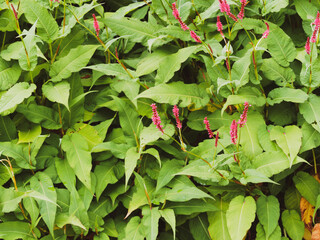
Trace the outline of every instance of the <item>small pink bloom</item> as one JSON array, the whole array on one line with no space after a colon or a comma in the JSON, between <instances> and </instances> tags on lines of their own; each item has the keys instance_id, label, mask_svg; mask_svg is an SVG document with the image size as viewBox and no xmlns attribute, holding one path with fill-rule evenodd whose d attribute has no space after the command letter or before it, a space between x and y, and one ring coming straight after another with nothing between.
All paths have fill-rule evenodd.
<instances>
[{"instance_id":1,"label":"small pink bloom","mask_svg":"<svg viewBox=\"0 0 320 240\"><path fill-rule=\"evenodd\" d=\"M184 31L189 30L189 27L182 21L178 10L176 6L176 5L175 1L173 4L172 2L172 13L176 20L177 19L179 22L181 27Z\"/></svg>"},{"instance_id":2,"label":"small pink bloom","mask_svg":"<svg viewBox=\"0 0 320 240\"><path fill-rule=\"evenodd\" d=\"M99 36L99 30L100 32L99 24L96 18L95 14L92 14L94 21L93 25L94 23L94 28L96 32L96 35Z\"/></svg>"},{"instance_id":3,"label":"small pink bloom","mask_svg":"<svg viewBox=\"0 0 320 240\"><path fill-rule=\"evenodd\" d=\"M218 130L216 135L215 142L215 147L219 146L218 145L219 133Z\"/></svg>"},{"instance_id":4,"label":"small pink bloom","mask_svg":"<svg viewBox=\"0 0 320 240\"><path fill-rule=\"evenodd\" d=\"M153 122L159 130L163 133L164 133L163 126L161 126L161 120L159 115L157 111L157 107L156 104L152 103L154 104L151 104L153 114L152 119Z\"/></svg>"},{"instance_id":5,"label":"small pink bloom","mask_svg":"<svg viewBox=\"0 0 320 240\"><path fill-rule=\"evenodd\" d=\"M310 49L310 38L308 37L305 45L305 49L307 54L310 55L311 50Z\"/></svg>"},{"instance_id":6,"label":"small pink bloom","mask_svg":"<svg viewBox=\"0 0 320 240\"><path fill-rule=\"evenodd\" d=\"M269 27L269 25L266 21L265 23L267 27L267 30L263 33L262 38L267 38L269 34L269 30L270 32Z\"/></svg>"},{"instance_id":7,"label":"small pink bloom","mask_svg":"<svg viewBox=\"0 0 320 240\"><path fill-rule=\"evenodd\" d=\"M189 30L189 27L179 18L178 20L180 24L181 27L184 31Z\"/></svg>"},{"instance_id":8,"label":"small pink bloom","mask_svg":"<svg viewBox=\"0 0 320 240\"><path fill-rule=\"evenodd\" d=\"M204 119L204 123L206 128L208 132L209 138L213 138L214 136L214 135L210 127L209 121L208 120L206 116Z\"/></svg>"},{"instance_id":9,"label":"small pink bloom","mask_svg":"<svg viewBox=\"0 0 320 240\"><path fill-rule=\"evenodd\" d=\"M316 42L317 35L318 29L315 28L314 30L310 41L314 43Z\"/></svg>"},{"instance_id":10,"label":"small pink bloom","mask_svg":"<svg viewBox=\"0 0 320 240\"><path fill-rule=\"evenodd\" d=\"M18 14L15 9L12 3L11 6L13 12L16 19L17 21L18 19Z\"/></svg>"},{"instance_id":11,"label":"small pink bloom","mask_svg":"<svg viewBox=\"0 0 320 240\"><path fill-rule=\"evenodd\" d=\"M244 17L244 9L246 5L246 0L241 0L241 8L239 13L238 16L239 19L243 19Z\"/></svg>"},{"instance_id":12,"label":"small pink bloom","mask_svg":"<svg viewBox=\"0 0 320 240\"><path fill-rule=\"evenodd\" d=\"M202 42L200 38L194 31L190 31L190 34L191 36L196 42L201 43Z\"/></svg>"},{"instance_id":13,"label":"small pink bloom","mask_svg":"<svg viewBox=\"0 0 320 240\"><path fill-rule=\"evenodd\" d=\"M220 20L220 16L217 16L217 24L216 22L217 29L220 33L223 38L224 36L224 35L222 31L223 30L223 26Z\"/></svg>"},{"instance_id":14,"label":"small pink bloom","mask_svg":"<svg viewBox=\"0 0 320 240\"><path fill-rule=\"evenodd\" d=\"M177 128L181 129L182 127L181 120L180 122L179 115L179 109L175 104L173 108L173 113L175 117L176 121Z\"/></svg>"},{"instance_id":15,"label":"small pink bloom","mask_svg":"<svg viewBox=\"0 0 320 240\"><path fill-rule=\"evenodd\" d=\"M234 144L236 144L238 136L237 135L237 125L238 125L236 121L234 119L230 127L230 129L231 142Z\"/></svg>"},{"instance_id":16,"label":"small pink bloom","mask_svg":"<svg viewBox=\"0 0 320 240\"><path fill-rule=\"evenodd\" d=\"M245 124L247 120L247 114L249 105L248 102L245 102L244 105L245 106L242 114L240 117L240 120L238 122L239 128L243 127Z\"/></svg>"}]
</instances>

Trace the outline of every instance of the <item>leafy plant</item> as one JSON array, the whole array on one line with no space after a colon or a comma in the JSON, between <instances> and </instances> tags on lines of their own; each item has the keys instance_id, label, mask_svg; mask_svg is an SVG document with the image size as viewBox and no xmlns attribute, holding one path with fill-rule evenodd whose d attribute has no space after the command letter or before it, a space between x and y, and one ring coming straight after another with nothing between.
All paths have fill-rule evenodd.
<instances>
[{"instance_id":1,"label":"leafy plant","mask_svg":"<svg viewBox=\"0 0 320 240\"><path fill-rule=\"evenodd\" d=\"M320 152L319 77L320 71L318 53L320 20L319 1L211 0L152 0L134 1L22 0L0 0L0 32L1 40L0 69L0 239L7 239L197 239L316 239L319 234L320 183L317 162Z\"/></svg>"}]
</instances>

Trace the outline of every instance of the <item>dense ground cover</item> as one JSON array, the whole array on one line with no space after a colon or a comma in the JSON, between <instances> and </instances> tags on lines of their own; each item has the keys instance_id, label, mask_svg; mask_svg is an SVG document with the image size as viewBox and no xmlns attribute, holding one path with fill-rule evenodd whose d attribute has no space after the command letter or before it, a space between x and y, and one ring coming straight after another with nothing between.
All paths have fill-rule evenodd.
<instances>
[{"instance_id":1,"label":"dense ground cover","mask_svg":"<svg viewBox=\"0 0 320 240\"><path fill-rule=\"evenodd\" d=\"M121 0L96 1L76 0L0 0L0 38L1 42L0 67L0 239L150 239L217 239L320 239L320 220L317 211L320 206L320 186L317 165L319 161L320 129L320 59L318 53L320 18L320 2L315 0L227 0L157 0L147 1Z\"/></svg>"}]
</instances>

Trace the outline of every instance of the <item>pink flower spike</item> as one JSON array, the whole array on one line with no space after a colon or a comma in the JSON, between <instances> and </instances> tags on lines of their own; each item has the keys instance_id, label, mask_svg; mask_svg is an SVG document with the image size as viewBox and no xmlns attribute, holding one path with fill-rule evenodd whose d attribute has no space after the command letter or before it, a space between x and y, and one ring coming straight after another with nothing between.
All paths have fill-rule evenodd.
<instances>
[{"instance_id":1,"label":"pink flower spike","mask_svg":"<svg viewBox=\"0 0 320 240\"><path fill-rule=\"evenodd\" d=\"M182 126L181 122L179 118L179 109L175 104L173 108L173 113L175 117L176 121L177 128L180 129L182 128Z\"/></svg>"},{"instance_id":2,"label":"pink flower spike","mask_svg":"<svg viewBox=\"0 0 320 240\"><path fill-rule=\"evenodd\" d=\"M164 133L163 126L159 125L161 124L161 120L159 115L157 111L157 107L156 104L152 103L154 104L151 104L153 114L152 119L153 122L159 130L163 133Z\"/></svg>"},{"instance_id":3,"label":"pink flower spike","mask_svg":"<svg viewBox=\"0 0 320 240\"><path fill-rule=\"evenodd\" d=\"M219 0L219 4L221 13L226 12L226 8L225 3L223 0Z\"/></svg>"},{"instance_id":4,"label":"pink flower spike","mask_svg":"<svg viewBox=\"0 0 320 240\"><path fill-rule=\"evenodd\" d=\"M93 25L94 23L94 28L96 32L96 35L99 36L99 30L100 32L99 24L96 18L95 14L92 14L94 21Z\"/></svg>"},{"instance_id":5,"label":"pink flower spike","mask_svg":"<svg viewBox=\"0 0 320 240\"><path fill-rule=\"evenodd\" d=\"M220 33L223 38L224 38L224 35L222 31L223 30L223 26L220 20L220 16L217 16L217 24L216 22L217 29Z\"/></svg>"},{"instance_id":6,"label":"pink flower spike","mask_svg":"<svg viewBox=\"0 0 320 240\"><path fill-rule=\"evenodd\" d=\"M241 0L241 8L239 13L238 16L239 19L243 19L244 17L244 9L246 5L246 0Z\"/></svg>"},{"instance_id":7,"label":"pink flower spike","mask_svg":"<svg viewBox=\"0 0 320 240\"><path fill-rule=\"evenodd\" d=\"M208 120L206 116L204 119L204 123L206 128L208 132L209 138L213 138L214 136L214 135L210 127L209 121Z\"/></svg>"},{"instance_id":8,"label":"pink flower spike","mask_svg":"<svg viewBox=\"0 0 320 240\"><path fill-rule=\"evenodd\" d=\"M13 12L16 19L17 21L18 19L18 14L15 9L12 3L11 6Z\"/></svg>"},{"instance_id":9,"label":"pink flower spike","mask_svg":"<svg viewBox=\"0 0 320 240\"><path fill-rule=\"evenodd\" d=\"M234 119L230 127L230 130L231 142L236 145L237 139L238 138L237 133L237 123Z\"/></svg>"},{"instance_id":10,"label":"pink flower spike","mask_svg":"<svg viewBox=\"0 0 320 240\"><path fill-rule=\"evenodd\" d=\"M191 36L196 42L201 43L202 43L201 39L200 38L194 31L190 31L190 34Z\"/></svg>"},{"instance_id":11,"label":"pink flower spike","mask_svg":"<svg viewBox=\"0 0 320 240\"><path fill-rule=\"evenodd\" d=\"M247 114L249 106L248 102L245 102L244 105L245 106L242 114L240 117L240 120L238 122L239 128L243 127L245 124L247 120Z\"/></svg>"},{"instance_id":12,"label":"pink flower spike","mask_svg":"<svg viewBox=\"0 0 320 240\"><path fill-rule=\"evenodd\" d=\"M269 29L269 25L266 21L265 23L267 27L267 30L263 33L262 38L267 38L269 34L270 30Z\"/></svg>"},{"instance_id":13,"label":"pink flower spike","mask_svg":"<svg viewBox=\"0 0 320 240\"><path fill-rule=\"evenodd\" d=\"M310 38L308 37L305 45L305 49L307 54L310 55L311 50L310 49Z\"/></svg>"},{"instance_id":14,"label":"pink flower spike","mask_svg":"<svg viewBox=\"0 0 320 240\"><path fill-rule=\"evenodd\" d=\"M172 3L172 10L173 12L172 13L176 20L177 19L178 20L180 18L179 13L176 7L176 3L174 3L176 2Z\"/></svg>"},{"instance_id":15,"label":"pink flower spike","mask_svg":"<svg viewBox=\"0 0 320 240\"><path fill-rule=\"evenodd\" d=\"M215 147L219 146L218 145L219 133L218 130L216 135L215 142Z\"/></svg>"}]
</instances>

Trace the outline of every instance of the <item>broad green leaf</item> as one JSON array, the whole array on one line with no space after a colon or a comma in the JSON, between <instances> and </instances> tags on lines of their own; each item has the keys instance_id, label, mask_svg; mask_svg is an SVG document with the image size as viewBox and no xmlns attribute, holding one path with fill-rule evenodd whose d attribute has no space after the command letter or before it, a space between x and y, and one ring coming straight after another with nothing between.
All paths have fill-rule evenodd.
<instances>
[{"instance_id":1,"label":"broad green leaf","mask_svg":"<svg viewBox=\"0 0 320 240\"><path fill-rule=\"evenodd\" d=\"M262 224L260 223L259 222L256 228L257 233L256 236L256 240L277 240L281 239L281 229L278 224L275 229L271 234L270 236L266 236L265 230L263 228Z\"/></svg>"},{"instance_id":2,"label":"broad green leaf","mask_svg":"<svg viewBox=\"0 0 320 240\"><path fill-rule=\"evenodd\" d=\"M274 175L279 173L288 168L290 168L290 162L288 158L284 152L282 151L269 151L271 152L266 152L262 153L255 157L254 161L252 162L254 167L259 171L265 175L266 177L270 177ZM302 162L305 162L305 160L299 157L296 157L292 163L292 165Z\"/></svg>"},{"instance_id":3,"label":"broad green leaf","mask_svg":"<svg viewBox=\"0 0 320 240\"><path fill-rule=\"evenodd\" d=\"M110 126L114 120L115 116L114 118L103 121L100 124L93 126L94 128L98 133L98 134L102 140L104 140L106 136L106 134Z\"/></svg>"},{"instance_id":4,"label":"broad green leaf","mask_svg":"<svg viewBox=\"0 0 320 240\"><path fill-rule=\"evenodd\" d=\"M59 177L62 182L70 192L74 190L75 190L76 178L75 174L73 170L70 166L67 160L63 159L56 158L55 161L56 170Z\"/></svg>"},{"instance_id":5,"label":"broad green leaf","mask_svg":"<svg viewBox=\"0 0 320 240\"><path fill-rule=\"evenodd\" d=\"M318 108L320 104L320 97L314 94L309 94L309 98L306 102L299 104L299 110L300 112L303 116L306 121L310 124L314 124L318 127L316 128L319 132L320 122L320 113L318 110Z\"/></svg>"},{"instance_id":6,"label":"broad green leaf","mask_svg":"<svg viewBox=\"0 0 320 240\"><path fill-rule=\"evenodd\" d=\"M271 55L279 64L285 67L288 67L290 62L291 62L295 59L296 55L296 49L292 40L280 27L274 24L269 22L270 28L270 33L269 35L264 41L268 42L267 43L268 48Z\"/></svg>"},{"instance_id":7,"label":"broad green leaf","mask_svg":"<svg viewBox=\"0 0 320 240\"><path fill-rule=\"evenodd\" d=\"M279 126L275 126L275 127L271 129L270 136L270 140L275 140L278 145L284 152L286 154L290 161L290 167L291 167L294 160L297 156L299 152L301 145L302 132L301 129L296 126L287 126L284 128Z\"/></svg>"},{"instance_id":8,"label":"broad green leaf","mask_svg":"<svg viewBox=\"0 0 320 240\"><path fill-rule=\"evenodd\" d=\"M246 169L245 171L244 169L245 176L243 176L240 180L240 181L242 184L253 183L260 183L267 182L275 184L277 184L277 183L270 179L260 172L258 170L254 169Z\"/></svg>"},{"instance_id":9,"label":"broad green leaf","mask_svg":"<svg viewBox=\"0 0 320 240\"><path fill-rule=\"evenodd\" d=\"M18 144L11 142L0 142L0 153L5 156L7 156L13 158L15 162L18 166L22 168L27 169L34 168L30 165L29 158L29 154L28 147L25 146L27 145L22 144Z\"/></svg>"},{"instance_id":10,"label":"broad green leaf","mask_svg":"<svg viewBox=\"0 0 320 240\"><path fill-rule=\"evenodd\" d=\"M28 212L31 219L32 228L36 226L38 217L40 212L36 202L34 198L30 197L25 197L23 200L23 205L27 212Z\"/></svg>"},{"instance_id":11,"label":"broad green leaf","mask_svg":"<svg viewBox=\"0 0 320 240\"><path fill-rule=\"evenodd\" d=\"M142 208L142 213L143 217L141 222L145 230L146 238L148 240L155 240L157 239L158 231L158 223L161 216L159 211L157 207L155 207L151 209L150 208L149 206L146 206Z\"/></svg>"},{"instance_id":12,"label":"broad green leaf","mask_svg":"<svg viewBox=\"0 0 320 240\"><path fill-rule=\"evenodd\" d=\"M113 16L116 17L123 17L133 11L145 5L147 3L143 2L136 2L129 4L123 7L121 7L115 12Z\"/></svg>"},{"instance_id":13,"label":"broad green leaf","mask_svg":"<svg viewBox=\"0 0 320 240\"><path fill-rule=\"evenodd\" d=\"M27 120L36 124L40 124L42 127L47 129L54 130L61 128L61 126L59 122L59 117L58 112L51 108L39 105L33 104L34 103L27 105L23 104L19 104L16 111L23 114Z\"/></svg>"},{"instance_id":14,"label":"broad green leaf","mask_svg":"<svg viewBox=\"0 0 320 240\"><path fill-rule=\"evenodd\" d=\"M125 228L125 236L124 240L144 240L145 238L145 236L143 226L139 217L138 216L134 216L136 217L131 218L129 222L127 224Z\"/></svg>"},{"instance_id":15,"label":"broad green leaf","mask_svg":"<svg viewBox=\"0 0 320 240\"><path fill-rule=\"evenodd\" d=\"M57 38L59 29L57 24L55 20L42 5L33 0L27 0L22 2L21 6L26 17L28 21L33 25L36 21L37 23L37 30L38 28L37 35L38 35L45 41L49 43L50 43Z\"/></svg>"},{"instance_id":16,"label":"broad green leaf","mask_svg":"<svg viewBox=\"0 0 320 240\"><path fill-rule=\"evenodd\" d=\"M21 69L18 64L15 63L11 65L0 57L0 90L6 90L8 89L17 82L19 78L21 73Z\"/></svg>"},{"instance_id":17,"label":"broad green leaf","mask_svg":"<svg viewBox=\"0 0 320 240\"><path fill-rule=\"evenodd\" d=\"M105 74L103 75L111 76L115 76L120 79L123 80L131 80L130 75L129 76L128 71L133 77L135 77L135 73L132 70L128 69L127 68L128 72L126 72L123 67L119 64L113 63L109 64L99 64L86 67L85 68L85 69L89 69Z\"/></svg>"},{"instance_id":18,"label":"broad green leaf","mask_svg":"<svg viewBox=\"0 0 320 240\"><path fill-rule=\"evenodd\" d=\"M286 209L291 210L295 210L300 211L300 205L301 195L297 189L293 186L291 186L285 191L284 200L284 201Z\"/></svg>"},{"instance_id":19,"label":"broad green leaf","mask_svg":"<svg viewBox=\"0 0 320 240\"><path fill-rule=\"evenodd\" d=\"M243 148L243 150L246 155L247 156L251 158L258 155L258 154L262 153L262 148L259 143L258 134L259 128L265 124L265 123L263 118L261 114L257 112L249 112L247 115L247 121L245 125L240 129L239 128L240 136L240 143Z\"/></svg>"},{"instance_id":20,"label":"broad green leaf","mask_svg":"<svg viewBox=\"0 0 320 240\"><path fill-rule=\"evenodd\" d=\"M12 188L2 188L1 186L0 191L0 208L1 212L6 213L13 212L18 209L18 205L21 201L25 194L23 193L25 192L19 192Z\"/></svg>"},{"instance_id":21,"label":"broad green leaf","mask_svg":"<svg viewBox=\"0 0 320 240\"><path fill-rule=\"evenodd\" d=\"M297 12L300 17L304 20L314 20L317 13L317 7L310 2L311 1L305 0L294 0L294 4Z\"/></svg>"},{"instance_id":22,"label":"broad green leaf","mask_svg":"<svg viewBox=\"0 0 320 240\"><path fill-rule=\"evenodd\" d=\"M13 121L7 116L0 116L0 140L1 142L10 141L16 138L17 134L16 127Z\"/></svg>"},{"instance_id":23,"label":"broad green leaf","mask_svg":"<svg viewBox=\"0 0 320 240\"><path fill-rule=\"evenodd\" d=\"M103 21L112 31L116 33L120 36L124 36L129 35L129 39L133 42L137 42L146 45L147 40L152 38L156 38L158 36L155 34L159 28L157 25L155 25L145 22L143 22L133 18L128 19L126 18L114 18L108 17L104 19L103 20Z\"/></svg>"},{"instance_id":24,"label":"broad green leaf","mask_svg":"<svg viewBox=\"0 0 320 240\"><path fill-rule=\"evenodd\" d=\"M280 12L280 10L287 7L289 3L289 0L271 0L267 2L266 3L262 9L262 16L264 16L270 13Z\"/></svg>"},{"instance_id":25,"label":"broad green leaf","mask_svg":"<svg viewBox=\"0 0 320 240\"><path fill-rule=\"evenodd\" d=\"M63 228L66 224L70 224L76 226L77 226L86 230L86 228L77 217L73 215L69 215L65 213L60 213L62 214L58 214L56 218L56 225L61 228Z\"/></svg>"},{"instance_id":26,"label":"broad green leaf","mask_svg":"<svg viewBox=\"0 0 320 240\"><path fill-rule=\"evenodd\" d=\"M320 133L314 128L309 124L305 122L302 126L301 128L302 132L302 142L300 150L299 154L300 153L302 153L308 150L318 147L320 144Z\"/></svg>"},{"instance_id":27,"label":"broad green leaf","mask_svg":"<svg viewBox=\"0 0 320 240\"><path fill-rule=\"evenodd\" d=\"M194 199L189 201L183 202L175 202L167 203L166 206L168 208L173 209L176 215L190 215L194 213L204 212L208 212L217 211L218 209L214 204L215 200L201 199Z\"/></svg>"},{"instance_id":28,"label":"broad green leaf","mask_svg":"<svg viewBox=\"0 0 320 240\"><path fill-rule=\"evenodd\" d=\"M304 224L300 219L300 215L294 210L286 210L282 212L281 220L282 218L282 223L285 229L292 240L301 240L304 234Z\"/></svg>"},{"instance_id":29,"label":"broad green leaf","mask_svg":"<svg viewBox=\"0 0 320 240\"><path fill-rule=\"evenodd\" d=\"M249 87L241 87L237 95L229 95L226 102L225 102L221 111L221 115L222 115L229 105L244 104L246 101L251 105L259 107L265 105L266 101L264 97L263 97L261 93L257 88Z\"/></svg>"},{"instance_id":30,"label":"broad green leaf","mask_svg":"<svg viewBox=\"0 0 320 240\"><path fill-rule=\"evenodd\" d=\"M63 81L56 84L48 83L47 84L42 86L42 90L45 97L52 102L55 102L63 104L69 111L69 105L68 103L70 91L70 85L68 82L64 81Z\"/></svg>"},{"instance_id":31,"label":"broad green leaf","mask_svg":"<svg viewBox=\"0 0 320 240\"><path fill-rule=\"evenodd\" d=\"M199 108L204 106L208 103L209 99L208 95L204 89L194 84L185 84L181 82L175 82L173 83L165 84L161 84L151 88L141 93L135 98L149 98L159 103L167 103L172 105L179 104L180 107L186 107L193 103L195 108Z\"/></svg>"},{"instance_id":32,"label":"broad green leaf","mask_svg":"<svg viewBox=\"0 0 320 240\"><path fill-rule=\"evenodd\" d=\"M84 67L87 65L93 55L95 51L98 47L98 45L81 45L77 47L70 50L70 51L66 56L61 58L52 64L51 67L49 74L52 82L58 82L71 76L73 72L78 72Z\"/></svg>"},{"instance_id":33,"label":"broad green leaf","mask_svg":"<svg viewBox=\"0 0 320 240\"><path fill-rule=\"evenodd\" d=\"M123 164L119 162L120 163L116 163L113 161L108 161L95 167L94 174L96 175L97 179L96 191L96 195L98 202L102 193L109 184L113 184L117 182L123 175L124 171L123 170Z\"/></svg>"},{"instance_id":34,"label":"broad green leaf","mask_svg":"<svg viewBox=\"0 0 320 240\"><path fill-rule=\"evenodd\" d=\"M302 67L300 75L300 82L301 82L303 86L310 88L315 88L319 87L320 83L320 79L319 81L320 75L320 59L318 58L317 58L312 62L311 67L308 60L302 62ZM310 73L312 73L311 75L310 77Z\"/></svg>"},{"instance_id":35,"label":"broad green leaf","mask_svg":"<svg viewBox=\"0 0 320 240\"><path fill-rule=\"evenodd\" d=\"M154 148L150 148L146 150L142 153L145 154L149 154L153 156L155 158L156 158L159 164L160 169L161 167L161 161L159 151Z\"/></svg>"},{"instance_id":36,"label":"broad green leaf","mask_svg":"<svg viewBox=\"0 0 320 240\"><path fill-rule=\"evenodd\" d=\"M18 132L18 137L19 139L18 144L23 143L29 143L34 142L37 137L41 134L41 126L37 125L35 125L30 128L31 129L26 129L19 131Z\"/></svg>"},{"instance_id":37,"label":"broad green leaf","mask_svg":"<svg viewBox=\"0 0 320 240\"><path fill-rule=\"evenodd\" d=\"M92 148L103 142L103 139L101 138L100 137L97 130L92 126L88 124L80 123L78 123L74 125L74 130L85 138L88 144L90 152L92 149Z\"/></svg>"},{"instance_id":38,"label":"broad green leaf","mask_svg":"<svg viewBox=\"0 0 320 240\"><path fill-rule=\"evenodd\" d=\"M54 202L53 203L45 200L36 199L37 202L39 206L40 213L44 221L48 227L52 236L53 236L53 232L55 221L56 212L57 206L54 204L57 200L57 195L53 184L51 180L46 174L42 172L38 172L32 179L31 177L30 183L31 189L33 189L37 191L44 196Z\"/></svg>"},{"instance_id":39,"label":"broad green leaf","mask_svg":"<svg viewBox=\"0 0 320 240\"><path fill-rule=\"evenodd\" d=\"M157 191L163 187L173 179L177 172L178 173L182 167L183 166L181 161L175 160L170 160L172 161L167 161L165 162L160 170L160 171L157 182L156 191Z\"/></svg>"},{"instance_id":40,"label":"broad green leaf","mask_svg":"<svg viewBox=\"0 0 320 240\"><path fill-rule=\"evenodd\" d=\"M271 105L277 104L282 102L283 101L297 103L303 103L308 99L308 95L303 91L299 89L283 88L276 88L269 92L267 102Z\"/></svg>"},{"instance_id":41,"label":"broad green leaf","mask_svg":"<svg viewBox=\"0 0 320 240\"><path fill-rule=\"evenodd\" d=\"M33 240L34 236L32 233L29 223L20 221L8 221L0 223L0 237L2 237L4 239L17 239L21 238L25 239L29 238Z\"/></svg>"},{"instance_id":42,"label":"broad green leaf","mask_svg":"<svg viewBox=\"0 0 320 240\"><path fill-rule=\"evenodd\" d=\"M10 114L17 105L23 102L24 99L30 97L32 93L36 88L36 85L34 84L29 85L29 84L25 82L21 82L16 84L12 87L5 93L1 96L0 101L0 114L2 115L6 115Z\"/></svg>"},{"instance_id":43,"label":"broad green leaf","mask_svg":"<svg viewBox=\"0 0 320 240\"><path fill-rule=\"evenodd\" d=\"M256 210L256 204L254 199L250 196L246 197L242 196L237 196L230 201L229 207L226 213L226 217L228 229L231 239L236 240L242 240L246 234L247 230L251 227L251 225L255 218Z\"/></svg>"},{"instance_id":44,"label":"broad green leaf","mask_svg":"<svg viewBox=\"0 0 320 240\"><path fill-rule=\"evenodd\" d=\"M307 173L305 172L298 172L293 178L293 180L295 184L296 187L302 196L303 197L312 205L315 206L317 197L320 193L320 184L317 180Z\"/></svg>"},{"instance_id":45,"label":"broad green leaf","mask_svg":"<svg viewBox=\"0 0 320 240\"><path fill-rule=\"evenodd\" d=\"M157 84L166 83L173 77L175 72L179 70L181 68L181 64L187 60L190 56L192 54L198 50L196 49L200 50L198 46L194 46L190 47L184 48L181 49L177 52L173 54L169 55L161 61L161 64L159 64L159 68L157 72L156 81Z\"/></svg>"},{"instance_id":46,"label":"broad green leaf","mask_svg":"<svg viewBox=\"0 0 320 240\"><path fill-rule=\"evenodd\" d=\"M2 11L0 13L1 24L0 27L0 31L4 32L9 31L13 31L17 28L15 22L15 17L12 13L11 9L3 9L2 7Z\"/></svg>"},{"instance_id":47,"label":"broad green leaf","mask_svg":"<svg viewBox=\"0 0 320 240\"><path fill-rule=\"evenodd\" d=\"M190 231L193 237L193 239L198 240L209 240L213 239L211 238L208 230L209 224L207 217L207 214L199 214L199 215L189 220L189 225Z\"/></svg>"},{"instance_id":48,"label":"broad green leaf","mask_svg":"<svg viewBox=\"0 0 320 240\"><path fill-rule=\"evenodd\" d=\"M83 184L91 191L91 178L90 174L92 166L91 160L91 153L89 152L88 145L84 137L83 137L78 133L74 133L71 135L66 135L62 138L62 142L61 144L62 148L66 153L67 159L71 167L74 171L76 175Z\"/></svg>"},{"instance_id":49,"label":"broad green leaf","mask_svg":"<svg viewBox=\"0 0 320 240\"><path fill-rule=\"evenodd\" d=\"M286 87L286 86L294 81L296 77L295 74L291 68L287 68L280 66L273 58L269 58L267 59L263 59L263 62L261 68L262 73L263 71L264 76L270 80L275 81L278 86L281 86Z\"/></svg>"},{"instance_id":50,"label":"broad green leaf","mask_svg":"<svg viewBox=\"0 0 320 240\"><path fill-rule=\"evenodd\" d=\"M276 197L272 195L268 196L261 195L257 201L257 215L259 220L262 225L266 235L266 237L269 237L276 228L278 226L278 222L280 215L280 206L278 201Z\"/></svg>"},{"instance_id":51,"label":"broad green leaf","mask_svg":"<svg viewBox=\"0 0 320 240\"><path fill-rule=\"evenodd\" d=\"M240 85L236 87L238 88L242 86L243 86L249 82L249 73L251 61L250 56L251 58L251 51L249 51L241 58L236 61L232 67L231 73L232 77L233 80L238 81L239 81Z\"/></svg>"},{"instance_id":52,"label":"broad green leaf","mask_svg":"<svg viewBox=\"0 0 320 240\"><path fill-rule=\"evenodd\" d=\"M242 24L236 24L234 30L239 30L244 28L241 26L245 26L245 29L248 30L255 30L253 31L257 34L263 34L266 28L266 27L263 21L259 19L257 19L245 17L246 18L242 19Z\"/></svg>"},{"instance_id":53,"label":"broad green leaf","mask_svg":"<svg viewBox=\"0 0 320 240\"><path fill-rule=\"evenodd\" d=\"M172 209L166 208L168 209L160 210L159 211L161 215L165 220L171 227L173 232L174 240L175 240L176 232L176 219L175 214L173 209Z\"/></svg>"},{"instance_id":54,"label":"broad green leaf","mask_svg":"<svg viewBox=\"0 0 320 240\"><path fill-rule=\"evenodd\" d=\"M226 202L221 198L219 198L215 203L218 209L217 211L211 212L208 213L208 217L209 225L208 230L210 234L210 235L213 239L230 240L231 240L231 238L228 229L227 223L226 212L228 208L228 203Z\"/></svg>"}]
</instances>

